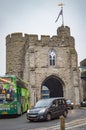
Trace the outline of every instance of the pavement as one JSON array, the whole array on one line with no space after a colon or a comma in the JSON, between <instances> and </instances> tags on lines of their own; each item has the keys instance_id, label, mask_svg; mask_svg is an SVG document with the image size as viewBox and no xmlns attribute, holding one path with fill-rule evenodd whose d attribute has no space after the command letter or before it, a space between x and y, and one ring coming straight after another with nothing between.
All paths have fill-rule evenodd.
<instances>
[{"instance_id":1,"label":"pavement","mask_svg":"<svg viewBox=\"0 0 86 130\"><path fill-rule=\"evenodd\" d=\"M82 125L79 126L75 128L71 127L73 128L69 128L67 129L65 127L65 130L82 130L86 130L86 125L80 126Z\"/></svg>"},{"instance_id":2,"label":"pavement","mask_svg":"<svg viewBox=\"0 0 86 130\"><path fill-rule=\"evenodd\" d=\"M68 128L65 128L65 130L86 130L86 123L82 124L81 126L81 123L79 127L79 124L76 128L76 125L74 129L74 127L66 129ZM80 109L86 109L86 107L80 107Z\"/></svg>"}]
</instances>

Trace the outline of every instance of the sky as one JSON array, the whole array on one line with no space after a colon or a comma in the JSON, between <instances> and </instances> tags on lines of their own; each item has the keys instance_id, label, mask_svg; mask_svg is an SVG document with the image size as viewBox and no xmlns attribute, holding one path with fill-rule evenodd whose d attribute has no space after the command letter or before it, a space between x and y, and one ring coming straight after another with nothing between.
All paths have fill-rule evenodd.
<instances>
[{"instance_id":1,"label":"sky","mask_svg":"<svg viewBox=\"0 0 86 130\"><path fill-rule=\"evenodd\" d=\"M6 36L9 34L17 32L21 32L24 34L37 34L40 39L41 34L42 35L50 35L52 38L52 36L57 34L57 28L62 25L62 21L61 16L60 16L58 21L55 23L56 18L57 18L59 13L61 9L62 8L57 5L60 3L61 3L61 0L0 0L0 75L4 75L6 72ZM78 56L78 65L82 60L86 58L86 0L62 0L62 4L63 2L64 4L63 10L64 20L64 25L70 27L71 35L72 36L75 38L75 48L77 52Z\"/></svg>"}]
</instances>

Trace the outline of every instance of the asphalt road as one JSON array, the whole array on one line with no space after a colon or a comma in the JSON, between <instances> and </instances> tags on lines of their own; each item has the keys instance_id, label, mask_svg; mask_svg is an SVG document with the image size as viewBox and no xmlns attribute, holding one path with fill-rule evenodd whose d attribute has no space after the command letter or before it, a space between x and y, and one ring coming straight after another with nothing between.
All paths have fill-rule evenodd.
<instances>
[{"instance_id":1,"label":"asphalt road","mask_svg":"<svg viewBox=\"0 0 86 130\"><path fill-rule=\"evenodd\" d=\"M56 130L56 129L58 130L60 125L60 119L57 119L49 121L33 122L29 122L26 118L26 114L21 115L23 116L15 117L4 117L0 119L0 130L46 130L50 129L49 130L51 129ZM86 109L75 109L73 110L69 110L69 112L68 116L65 121L67 123L67 127L70 127L71 130L70 124L71 125L73 126L77 124L78 126L79 124L84 122L85 125L86 121ZM81 119L85 118L84 119L84 120Z\"/></svg>"}]
</instances>

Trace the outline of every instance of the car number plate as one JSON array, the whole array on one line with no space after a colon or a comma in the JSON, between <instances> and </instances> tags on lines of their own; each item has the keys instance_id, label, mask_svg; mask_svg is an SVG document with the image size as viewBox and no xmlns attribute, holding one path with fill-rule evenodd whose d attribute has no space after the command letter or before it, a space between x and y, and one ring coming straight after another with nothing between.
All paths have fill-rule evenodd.
<instances>
[{"instance_id":1,"label":"car number plate","mask_svg":"<svg viewBox=\"0 0 86 130\"><path fill-rule=\"evenodd\" d=\"M36 115L30 115L30 117L36 117Z\"/></svg>"}]
</instances>

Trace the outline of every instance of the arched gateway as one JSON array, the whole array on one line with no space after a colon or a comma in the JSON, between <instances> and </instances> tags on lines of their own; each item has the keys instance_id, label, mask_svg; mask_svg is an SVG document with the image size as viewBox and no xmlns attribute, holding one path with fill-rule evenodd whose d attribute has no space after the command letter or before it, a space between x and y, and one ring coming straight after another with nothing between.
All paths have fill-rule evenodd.
<instances>
[{"instance_id":1,"label":"arched gateway","mask_svg":"<svg viewBox=\"0 0 86 130\"><path fill-rule=\"evenodd\" d=\"M46 86L48 89L49 90L49 97L51 98L51 97L63 97L64 96L64 93L63 93L63 86L64 86L64 84L63 81L59 77L52 75L46 78L43 82L41 87L41 93L43 89L43 86ZM46 94L46 90L44 94ZM43 93L42 93L43 94ZM43 96L43 95L42 96Z\"/></svg>"},{"instance_id":2,"label":"arched gateway","mask_svg":"<svg viewBox=\"0 0 86 130\"><path fill-rule=\"evenodd\" d=\"M77 105L79 104L81 96L80 95L80 90L81 90L80 86L80 82L78 64L78 60L77 53L75 47L75 40L71 35L70 28L67 26L62 26L57 29L57 34L52 36L52 37L48 35L41 35L40 39L39 40L38 35L34 35L28 34L22 35L22 33L11 33L13 34L7 36L6 39L6 73L15 75L23 79L29 83L28 87L30 91L30 103L32 107L38 99L39 100L42 96L42 90L43 88L47 90L49 90L49 97L60 97L64 96L65 98L70 99Z\"/></svg>"}]
</instances>

